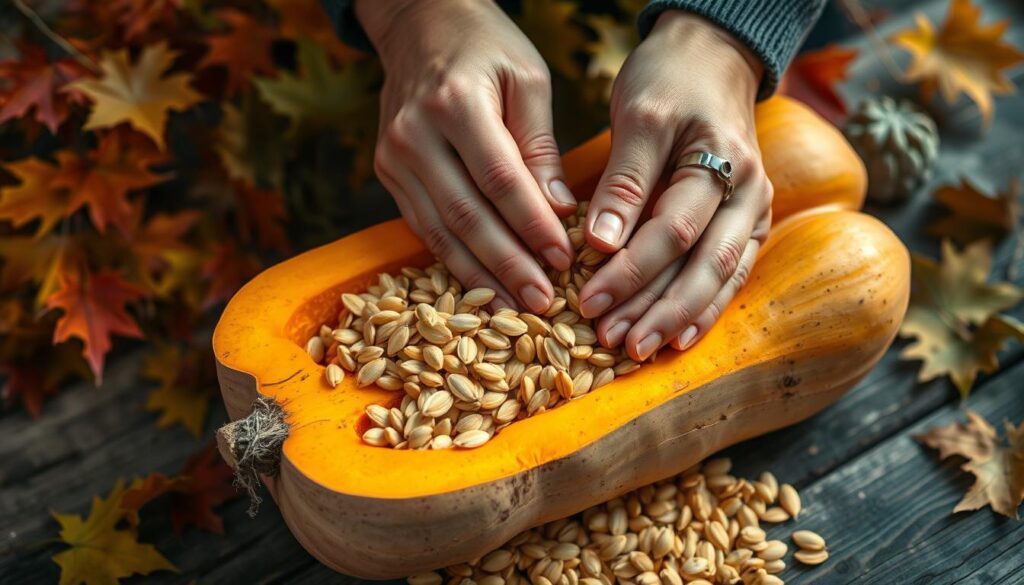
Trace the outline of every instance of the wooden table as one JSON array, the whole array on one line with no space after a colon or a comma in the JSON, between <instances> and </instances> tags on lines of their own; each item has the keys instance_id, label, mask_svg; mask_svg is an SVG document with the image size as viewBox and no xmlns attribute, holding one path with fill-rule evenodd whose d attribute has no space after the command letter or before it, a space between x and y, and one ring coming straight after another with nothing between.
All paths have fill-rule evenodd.
<instances>
[{"instance_id":1,"label":"wooden table","mask_svg":"<svg viewBox=\"0 0 1024 585\"><path fill-rule=\"evenodd\" d=\"M953 515L951 510L972 481L953 461L943 463L911 438L915 433L962 418L966 406L993 420L1024 420L1024 350L1019 345L1002 354L1002 371L980 381L967 403L961 403L948 381L915 384L916 364L898 361L897 354L904 343L898 341L866 379L836 404L802 424L729 448L738 475L750 477L767 468L802 491L805 509L798 524L827 536L832 556L827 563L815 569L788 568L782 576L790 583L1024 583L1024 524L997 516L987 510ZM103 389L80 384L47 403L42 418L34 421L20 409L0 415L0 583L25 584L57 582L58 568L49 558L61 548L43 540L55 538L58 529L47 510L85 513L93 494L106 494L118 477L178 471L186 458L203 444L180 428L157 430L143 406L147 392L137 381L139 354L127 354L111 363ZM319 565L291 536L272 502L266 503L255 521L245 516L246 502L239 498L219 509L225 520L225 538L188 529L180 539L170 530L166 501L157 501L145 514L139 540L152 543L182 570L182 574L158 573L144 580L148 583L356 583ZM922 235L922 228L937 212L929 197L934 186L969 176L987 190L1004 189L1010 176L1021 176L1024 163L1024 96L998 99L995 125L982 135L976 109L965 103L936 113L943 130L941 156L934 179L902 208L871 210L893 227L913 250L935 256L938 242ZM851 105L868 95L867 87L900 95L910 91L891 82L875 58L861 59L843 90ZM919 3L904 1L885 3L893 13L878 29L883 37L910 24L915 10L923 10L936 22L945 14L946 0ZM1007 0L984 2L984 19L1011 18L1010 40L1024 47L1024 2ZM1004 275L1011 248L1005 241L997 253L996 275ZM226 417L218 404L208 421L207 438ZM868 40L859 34L843 42L869 52ZM769 531L774 537L787 538L788 526ZM1024 86L1024 75L1017 69L1015 82Z\"/></svg>"}]
</instances>

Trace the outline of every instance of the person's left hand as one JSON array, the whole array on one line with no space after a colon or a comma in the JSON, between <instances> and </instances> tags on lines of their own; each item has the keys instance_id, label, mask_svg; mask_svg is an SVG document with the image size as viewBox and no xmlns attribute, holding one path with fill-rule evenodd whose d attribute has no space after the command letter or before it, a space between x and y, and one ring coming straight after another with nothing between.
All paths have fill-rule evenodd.
<instances>
[{"instance_id":1,"label":"person's left hand","mask_svg":"<svg viewBox=\"0 0 1024 585\"><path fill-rule=\"evenodd\" d=\"M671 9L661 14L650 35L632 52L615 81L611 103L612 147L608 164L592 200L585 223L588 244L602 252L615 254L579 292L583 317L601 317L596 328L600 341L608 348L624 343L630 358L641 361L668 342L680 350L688 348L708 330L745 281L769 229L772 188L762 166L754 124L753 110L763 65L736 39L704 18ZM706 150L732 163L735 193L723 203L724 184L711 170L697 167L676 168L684 154ZM661 176L670 175L668 187L652 207L652 217L637 228L639 217Z\"/></svg>"}]
</instances>

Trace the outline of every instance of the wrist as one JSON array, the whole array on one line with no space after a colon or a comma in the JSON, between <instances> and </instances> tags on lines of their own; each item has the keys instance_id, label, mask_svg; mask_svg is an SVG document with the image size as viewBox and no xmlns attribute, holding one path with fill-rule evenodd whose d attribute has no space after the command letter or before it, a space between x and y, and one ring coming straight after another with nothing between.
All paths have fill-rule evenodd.
<instances>
[{"instance_id":1,"label":"wrist","mask_svg":"<svg viewBox=\"0 0 1024 585\"><path fill-rule=\"evenodd\" d=\"M764 74L764 66L761 60L742 42L729 32L702 16L681 10L671 9L662 12L658 17L648 38L659 38L677 49L677 54L688 55L713 63L713 68L733 79L743 79L753 91L755 96Z\"/></svg>"},{"instance_id":2,"label":"wrist","mask_svg":"<svg viewBox=\"0 0 1024 585\"><path fill-rule=\"evenodd\" d=\"M354 11L356 16L378 53L383 57L394 42L407 44L422 35L439 34L437 28L439 24L449 25L460 20L462 16L472 14L474 9L491 3L477 0L436 0L429 2L418 0L354 0Z\"/></svg>"}]
</instances>

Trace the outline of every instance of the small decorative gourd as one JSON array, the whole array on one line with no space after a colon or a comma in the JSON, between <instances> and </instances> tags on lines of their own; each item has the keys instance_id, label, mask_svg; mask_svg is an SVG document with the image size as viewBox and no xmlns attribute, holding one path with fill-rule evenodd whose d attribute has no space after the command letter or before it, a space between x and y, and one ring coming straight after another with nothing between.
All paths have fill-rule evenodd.
<instances>
[{"instance_id":1,"label":"small decorative gourd","mask_svg":"<svg viewBox=\"0 0 1024 585\"><path fill-rule=\"evenodd\" d=\"M887 96L865 100L847 120L845 128L846 137L865 163L868 175L868 197L873 203L886 204L898 203L905 200L929 177L938 152L939 139L935 122L914 104L906 100L898 102Z\"/></svg>"}]
</instances>

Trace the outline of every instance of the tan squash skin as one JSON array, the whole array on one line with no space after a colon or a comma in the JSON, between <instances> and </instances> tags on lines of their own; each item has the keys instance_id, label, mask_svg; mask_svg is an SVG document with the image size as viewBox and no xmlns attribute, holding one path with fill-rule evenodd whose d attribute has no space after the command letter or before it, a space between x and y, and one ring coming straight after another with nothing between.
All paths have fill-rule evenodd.
<instances>
[{"instance_id":1,"label":"tan squash skin","mask_svg":"<svg viewBox=\"0 0 1024 585\"><path fill-rule=\"evenodd\" d=\"M392 578L471 559L499 545L527 527L570 514L686 468L723 447L802 420L837 399L869 370L892 341L907 304L910 260L902 243L878 220L850 210L863 199L863 170L841 137L809 126L827 124L793 101L775 97L758 108L758 125L771 126L764 112L799 120L776 129L789 135L824 135L817 147L817 176L802 175L811 185L829 185L823 196L792 183L775 201L790 217L775 224L749 281L707 336L685 354L663 350L656 362L564 406L511 425L480 449L409 452L364 445L358 427L365 405L399 396L379 389L356 389L351 375L334 391L323 381L323 370L305 355L300 344L340 309L339 292L358 290L379 272L430 261L422 246L400 221L387 222L297 257L264 272L239 292L228 306L213 336L222 392L231 419L247 416L257 392L282 402L293 427L285 446L279 476L267 484L293 534L313 555L335 570L367 578ZM568 181L578 196L589 194L607 156L608 140L604 134L565 156ZM766 164L786 147L762 131Z\"/></svg>"}]
</instances>

